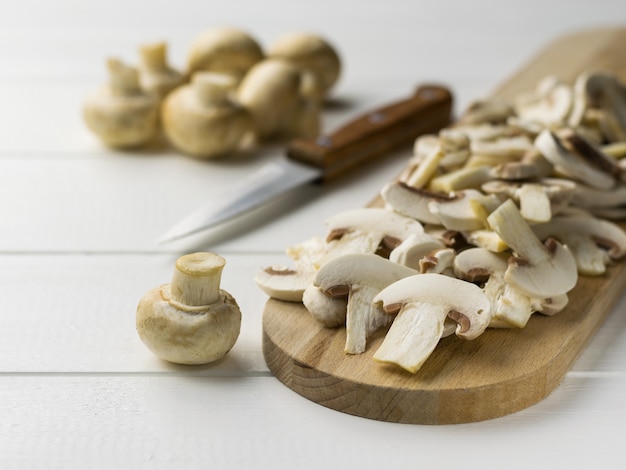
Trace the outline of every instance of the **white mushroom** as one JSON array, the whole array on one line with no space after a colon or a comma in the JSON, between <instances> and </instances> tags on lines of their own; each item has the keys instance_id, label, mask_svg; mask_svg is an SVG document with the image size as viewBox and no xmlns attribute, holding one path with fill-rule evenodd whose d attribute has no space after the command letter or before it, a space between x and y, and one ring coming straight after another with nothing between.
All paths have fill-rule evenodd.
<instances>
[{"instance_id":1,"label":"white mushroom","mask_svg":"<svg viewBox=\"0 0 626 470\"><path fill-rule=\"evenodd\" d=\"M348 253L375 253L380 247L384 250L391 251L410 235L423 233L423 226L416 220L382 208L362 208L342 212L330 217L326 222L328 229L326 255L325 259Z\"/></svg>"},{"instance_id":2,"label":"white mushroom","mask_svg":"<svg viewBox=\"0 0 626 470\"><path fill-rule=\"evenodd\" d=\"M312 282L314 275L314 271L300 271L279 265L274 265L265 268L256 273L254 280L258 287L262 289L269 297L279 300L294 302L301 302L304 291Z\"/></svg>"},{"instance_id":3,"label":"white mushroom","mask_svg":"<svg viewBox=\"0 0 626 470\"><path fill-rule=\"evenodd\" d=\"M376 305L372 304L373 297L387 286L400 279L418 273L414 270L398 264L373 254L350 254L333 258L323 265L316 274L313 284L329 296L334 297L348 296L346 323L346 339L345 352L351 354L359 354L365 351L367 338L372 333L389 322L390 317Z\"/></svg>"},{"instance_id":4,"label":"white mushroom","mask_svg":"<svg viewBox=\"0 0 626 470\"><path fill-rule=\"evenodd\" d=\"M245 146L252 129L251 117L244 107L232 99L232 92L235 85L232 77L209 72L197 72L192 78L191 84L179 87L170 93L163 102L162 113L163 129L170 142L177 148L188 155L198 158L207 159L220 157L240 151Z\"/></svg>"},{"instance_id":5,"label":"white mushroom","mask_svg":"<svg viewBox=\"0 0 626 470\"><path fill-rule=\"evenodd\" d=\"M453 193L446 201L442 198L430 202L428 206L431 213L437 216L441 225L450 230L461 231L471 231L485 228L485 223L482 217L476 210L477 207L483 207L489 213L495 209L501 202L496 195L486 195L474 189L467 189Z\"/></svg>"},{"instance_id":6,"label":"white mushroom","mask_svg":"<svg viewBox=\"0 0 626 470\"><path fill-rule=\"evenodd\" d=\"M230 75L237 84L254 64L262 60L264 55L260 46L256 40L246 32L237 28L227 27L217 27L206 31L196 37L191 44L188 60L188 75L192 76L197 71L207 71Z\"/></svg>"},{"instance_id":7,"label":"white mushroom","mask_svg":"<svg viewBox=\"0 0 626 470\"><path fill-rule=\"evenodd\" d=\"M109 78L108 83L95 92L88 96L84 104L83 112L85 121L90 130L106 145L115 148L133 148L142 146L151 142L156 135L158 127L158 110L159 102L155 97L142 91L139 85L137 69L128 66L115 59L110 59L107 63Z\"/></svg>"},{"instance_id":8,"label":"white mushroom","mask_svg":"<svg viewBox=\"0 0 626 470\"><path fill-rule=\"evenodd\" d=\"M504 279L525 294L532 298L544 298L556 296L566 293L574 287L577 281L577 271L575 258L567 248L550 237L542 243L521 215L514 202L509 199L488 216L488 221L491 227L509 247L513 250L514 254L509 260L509 265Z\"/></svg>"},{"instance_id":9,"label":"white mushroom","mask_svg":"<svg viewBox=\"0 0 626 470\"><path fill-rule=\"evenodd\" d=\"M619 176L619 167L612 165L608 156L603 155L600 150L594 149L593 145L569 129L565 129L558 134L548 130L543 131L535 140L535 145L554 166L557 171L570 178L595 188L604 189L612 188L616 183L616 176Z\"/></svg>"},{"instance_id":10,"label":"white mushroom","mask_svg":"<svg viewBox=\"0 0 626 470\"><path fill-rule=\"evenodd\" d=\"M508 265L508 254L494 253L482 248L470 248L458 254L454 261L454 273L456 277L474 283L484 284L483 291L491 303L491 314L490 327L505 328L515 327L524 328L533 312L530 298L515 289L505 281L505 275Z\"/></svg>"},{"instance_id":11,"label":"white mushroom","mask_svg":"<svg viewBox=\"0 0 626 470\"><path fill-rule=\"evenodd\" d=\"M235 299L227 292L220 288L220 280L225 261L222 257L211 253L193 253L178 258L170 284L166 284L151 290L142 297L137 308L136 325L139 336L146 346L159 357L170 362L182 364L203 364L215 361L225 355L235 343L239 335L241 322L241 313Z\"/></svg>"},{"instance_id":12,"label":"white mushroom","mask_svg":"<svg viewBox=\"0 0 626 470\"><path fill-rule=\"evenodd\" d=\"M481 189L487 193L496 194L503 199L510 198L519 203L520 211L523 217L530 222L548 222L554 214L558 213L568 206L577 184L565 179L551 178L546 178L535 182L523 182L501 181L496 180L485 183Z\"/></svg>"},{"instance_id":13,"label":"white mushroom","mask_svg":"<svg viewBox=\"0 0 626 470\"><path fill-rule=\"evenodd\" d=\"M278 58L292 63L313 76L312 90L308 94L315 98L320 99L324 98L339 78L341 70L341 62L338 54L334 47L325 39L315 34L300 32L285 34L268 47L267 56L271 58Z\"/></svg>"},{"instance_id":14,"label":"white mushroom","mask_svg":"<svg viewBox=\"0 0 626 470\"><path fill-rule=\"evenodd\" d=\"M174 89L183 83L184 79L183 75L168 64L167 59L167 45L163 42L157 42L159 43L147 44L140 47L139 81L142 89L148 93L152 94L161 100Z\"/></svg>"},{"instance_id":15,"label":"white mushroom","mask_svg":"<svg viewBox=\"0 0 626 470\"><path fill-rule=\"evenodd\" d=\"M554 76L548 76L539 82L536 88L533 92L519 96L516 100L515 105L515 110L518 117L532 122L536 122L548 127L564 123L569 114L574 102L574 94L571 86L570 86Z\"/></svg>"},{"instance_id":16,"label":"white mushroom","mask_svg":"<svg viewBox=\"0 0 626 470\"><path fill-rule=\"evenodd\" d=\"M403 241L402 243L392 250L389 256L389 260L416 270L420 270L420 263L423 258L430 256L442 249L446 248L443 242L435 236L424 233L419 234L412 234Z\"/></svg>"},{"instance_id":17,"label":"white mushroom","mask_svg":"<svg viewBox=\"0 0 626 470\"><path fill-rule=\"evenodd\" d=\"M277 59L266 59L252 66L241 82L237 90L237 99L248 110L252 117L256 136L260 140L265 140L273 138L312 137L319 134L319 107L317 103L302 94L302 72L296 65Z\"/></svg>"},{"instance_id":18,"label":"white mushroom","mask_svg":"<svg viewBox=\"0 0 626 470\"><path fill-rule=\"evenodd\" d=\"M451 318L457 323L456 334L466 339L474 339L484 331L490 321L491 309L489 300L476 285L461 280L438 274L421 274L407 277L392 284L380 292L373 300L376 305L388 314L397 314L383 342L373 357L378 362L395 364L412 373L417 372L432 352L442 336L446 319Z\"/></svg>"},{"instance_id":19,"label":"white mushroom","mask_svg":"<svg viewBox=\"0 0 626 470\"><path fill-rule=\"evenodd\" d=\"M544 240L550 237L554 238L567 245L575 257L579 273L583 275L599 275L604 273L609 259L615 260L623 257L626 253L626 233L616 224L590 216L577 215L579 216L558 216L546 223L533 225L532 229L539 239Z\"/></svg>"},{"instance_id":20,"label":"white mushroom","mask_svg":"<svg viewBox=\"0 0 626 470\"><path fill-rule=\"evenodd\" d=\"M491 175L495 178L506 180L517 180L538 179L550 176L553 172L553 165L538 151L534 149L522 155L521 159L514 161L509 161L495 165L491 170Z\"/></svg>"},{"instance_id":21,"label":"white mushroom","mask_svg":"<svg viewBox=\"0 0 626 470\"><path fill-rule=\"evenodd\" d=\"M344 326L346 322L348 299L348 295L330 296L326 294L317 286L312 284L307 286L303 293L302 300L304 306L314 319L321 323L328 328L334 328Z\"/></svg>"}]
</instances>

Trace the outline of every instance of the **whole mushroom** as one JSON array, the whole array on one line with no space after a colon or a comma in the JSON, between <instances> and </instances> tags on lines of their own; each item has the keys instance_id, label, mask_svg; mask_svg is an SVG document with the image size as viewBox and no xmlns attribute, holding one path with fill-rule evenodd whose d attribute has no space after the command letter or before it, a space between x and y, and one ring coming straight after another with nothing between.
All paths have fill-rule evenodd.
<instances>
[{"instance_id":1,"label":"whole mushroom","mask_svg":"<svg viewBox=\"0 0 626 470\"><path fill-rule=\"evenodd\" d=\"M263 59L264 55L259 43L248 33L237 28L229 27L217 27L206 31L195 38L191 46L188 61L188 73L191 77L197 71L209 71L226 74L232 76L235 82L239 82L253 65Z\"/></svg>"},{"instance_id":2,"label":"whole mushroom","mask_svg":"<svg viewBox=\"0 0 626 470\"><path fill-rule=\"evenodd\" d=\"M177 260L171 283L154 288L147 292L139 302L136 315L136 325L139 336L146 346L159 357L167 361L180 364L203 364L212 362L224 356L234 345L240 333L241 312L234 298L227 292L220 289L221 274L225 263L224 258L212 253L199 252L182 256Z\"/></svg>"},{"instance_id":3,"label":"whole mushroom","mask_svg":"<svg viewBox=\"0 0 626 470\"><path fill-rule=\"evenodd\" d=\"M256 64L246 75L240 84L237 91L237 99L252 115L256 137L259 141L273 138L312 137L319 133L319 106L315 101L308 98L301 93L302 73L298 67L286 61L275 59L266 59Z\"/></svg>"},{"instance_id":4,"label":"whole mushroom","mask_svg":"<svg viewBox=\"0 0 626 470\"><path fill-rule=\"evenodd\" d=\"M109 82L86 99L83 110L85 122L92 132L98 136L105 145L115 148L130 148L142 146L151 141L156 135L158 127L158 100L153 96L142 91L139 85L138 73L136 69L128 66L116 59L110 59L107 63L109 75Z\"/></svg>"},{"instance_id":5,"label":"whole mushroom","mask_svg":"<svg viewBox=\"0 0 626 470\"><path fill-rule=\"evenodd\" d=\"M338 54L334 47L325 39L315 34L300 32L295 32L283 36L270 46L267 53L268 57L282 59L294 64L310 74L311 81L307 84L311 87L305 91L308 95L319 99L325 97L331 88L338 80L341 70L341 62Z\"/></svg>"},{"instance_id":6,"label":"whole mushroom","mask_svg":"<svg viewBox=\"0 0 626 470\"><path fill-rule=\"evenodd\" d=\"M194 157L208 159L239 151L245 144L246 136L251 128L251 119L247 111L231 97L235 86L234 80L230 76L208 72L198 72L192 78L191 84L179 87L168 95L163 103L162 116L164 132L172 144L184 153Z\"/></svg>"},{"instance_id":7,"label":"whole mushroom","mask_svg":"<svg viewBox=\"0 0 626 470\"><path fill-rule=\"evenodd\" d=\"M143 90L154 95L161 100L171 91L183 83L184 79L183 75L168 64L167 59L167 47L164 42L142 45L139 50L140 54L139 81Z\"/></svg>"}]
</instances>

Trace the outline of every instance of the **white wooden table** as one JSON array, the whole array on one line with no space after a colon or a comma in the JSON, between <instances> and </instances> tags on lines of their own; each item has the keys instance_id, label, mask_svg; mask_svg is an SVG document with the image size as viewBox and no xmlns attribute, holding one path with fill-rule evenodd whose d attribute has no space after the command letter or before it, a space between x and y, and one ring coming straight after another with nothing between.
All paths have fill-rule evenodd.
<instances>
[{"instance_id":1,"label":"white wooden table","mask_svg":"<svg viewBox=\"0 0 626 470\"><path fill-rule=\"evenodd\" d=\"M106 150L84 127L81 116L82 98L105 80L104 60L111 55L136 63L138 45L164 38L169 44L172 64L182 68L191 39L209 27L228 24L244 28L266 45L287 31L308 30L328 37L340 51L346 71L333 95L346 106L325 110L325 129L370 107L410 93L422 81L440 81L455 90L457 110L488 93L548 41L575 29L625 23L626 9L618 0L475 2L350 1L139 1L75 2L68 0L23 0L4 4L0 16L0 468L209 468L213 469L278 468L414 468L424 465L447 468L617 468L624 464L623 440L626 411L626 296L618 305L559 388L544 401L520 413L485 422L450 426L395 425L346 415L307 401L279 383L266 368L261 351L262 309L267 297L253 284L254 273L263 266L286 260L285 247L323 232L323 219L339 211L364 206L404 165L408 155L399 155L322 189L313 186L224 227L161 247L154 240L180 217L272 159L270 150L247 162L200 162L171 151L128 153ZM227 259L222 286L237 298L243 313L242 333L236 345L224 360L206 367L181 367L160 361L146 349L135 332L135 306L145 291L170 279L174 261L181 254L200 250L216 251Z\"/></svg>"}]
</instances>

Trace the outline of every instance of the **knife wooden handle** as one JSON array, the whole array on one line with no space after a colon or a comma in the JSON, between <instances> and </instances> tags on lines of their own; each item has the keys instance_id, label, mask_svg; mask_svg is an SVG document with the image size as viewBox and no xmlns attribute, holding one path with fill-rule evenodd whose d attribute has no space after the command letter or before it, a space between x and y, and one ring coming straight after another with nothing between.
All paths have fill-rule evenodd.
<instances>
[{"instance_id":1,"label":"knife wooden handle","mask_svg":"<svg viewBox=\"0 0 626 470\"><path fill-rule=\"evenodd\" d=\"M373 110L357 118L330 134L324 134L314 139L296 139L289 144L286 155L294 160L322 169L322 180L329 180L340 176L354 167L374 158L390 152L403 146L411 145L419 135L436 132L451 123L452 95L448 89L434 85L425 85L418 88L410 98Z\"/></svg>"}]
</instances>

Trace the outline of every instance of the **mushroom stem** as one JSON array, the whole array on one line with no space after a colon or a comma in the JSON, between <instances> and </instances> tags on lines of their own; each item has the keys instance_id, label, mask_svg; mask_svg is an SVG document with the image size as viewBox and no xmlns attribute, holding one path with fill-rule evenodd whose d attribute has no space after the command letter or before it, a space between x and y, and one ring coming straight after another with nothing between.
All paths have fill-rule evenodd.
<instances>
[{"instance_id":1,"label":"mushroom stem","mask_svg":"<svg viewBox=\"0 0 626 470\"><path fill-rule=\"evenodd\" d=\"M181 257L177 260L171 282L171 293L173 300L183 305L192 306L201 306L213 304L221 298L220 289L221 274L225 263L225 259L213 253L193 253Z\"/></svg>"},{"instance_id":2,"label":"mushroom stem","mask_svg":"<svg viewBox=\"0 0 626 470\"><path fill-rule=\"evenodd\" d=\"M127 66L117 59L109 59L107 62L107 66L109 74L109 82L112 92L116 95L132 95L140 92L139 79L137 70L131 67Z\"/></svg>"},{"instance_id":3,"label":"mushroom stem","mask_svg":"<svg viewBox=\"0 0 626 470\"><path fill-rule=\"evenodd\" d=\"M166 45L162 42L152 44L148 44L140 47L140 59L143 68L154 72L158 72L167 69L166 52Z\"/></svg>"},{"instance_id":4,"label":"mushroom stem","mask_svg":"<svg viewBox=\"0 0 626 470\"><path fill-rule=\"evenodd\" d=\"M234 90L235 86L235 80L230 76L223 74L208 72L198 72L193 75L192 84L194 91L199 101L208 106L222 104L228 100L228 96L230 91Z\"/></svg>"}]
</instances>

